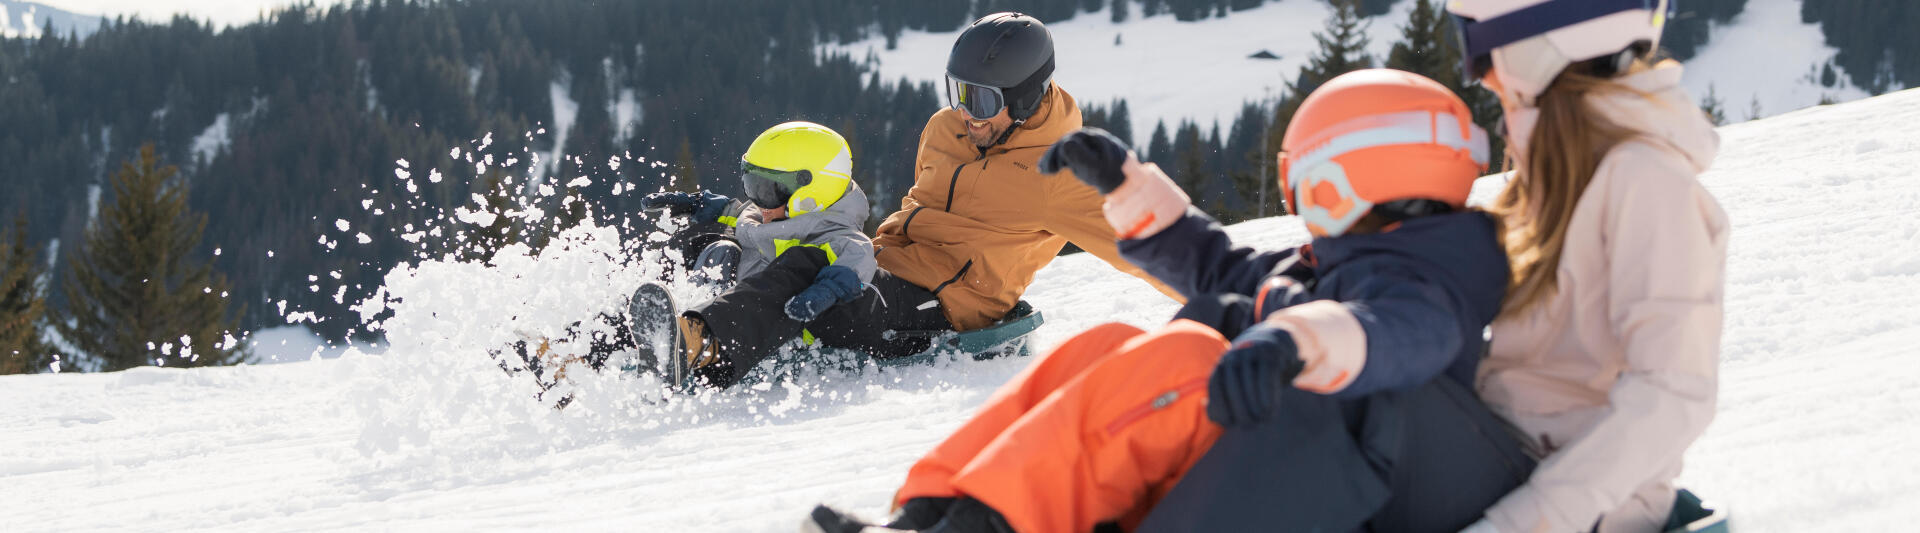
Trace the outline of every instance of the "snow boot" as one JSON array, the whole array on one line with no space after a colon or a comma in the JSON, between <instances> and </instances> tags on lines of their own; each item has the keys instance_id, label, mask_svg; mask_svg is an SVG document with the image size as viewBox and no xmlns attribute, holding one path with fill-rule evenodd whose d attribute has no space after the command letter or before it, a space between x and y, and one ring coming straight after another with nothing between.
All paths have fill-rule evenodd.
<instances>
[{"instance_id":1,"label":"snow boot","mask_svg":"<svg viewBox=\"0 0 1920 533\"><path fill-rule=\"evenodd\" d=\"M736 280L737 266L742 256L742 250L738 244L729 240L721 240L711 243L702 249L691 266L690 278L697 284L714 287L731 287Z\"/></svg>"},{"instance_id":2,"label":"snow boot","mask_svg":"<svg viewBox=\"0 0 1920 533\"><path fill-rule=\"evenodd\" d=\"M1679 489L1667 523L1661 530L1666 533L1729 533L1729 514L1723 509L1717 509L1704 502L1697 496L1687 489Z\"/></svg>"},{"instance_id":3,"label":"snow boot","mask_svg":"<svg viewBox=\"0 0 1920 533\"><path fill-rule=\"evenodd\" d=\"M665 285L649 282L638 287L630 297L626 317L626 330L636 350L636 358L621 368L626 371L637 373L659 373L669 378L673 377L663 363L672 360L671 356L662 356L678 352L675 347L679 344L675 322L680 313L674 298ZM679 383L669 379L670 385Z\"/></svg>"},{"instance_id":4,"label":"snow boot","mask_svg":"<svg viewBox=\"0 0 1920 533\"><path fill-rule=\"evenodd\" d=\"M893 520L887 523L886 527L909 530L924 529L933 526L944 518L957 499L949 497L919 497L909 499L901 505Z\"/></svg>"},{"instance_id":5,"label":"snow boot","mask_svg":"<svg viewBox=\"0 0 1920 533\"><path fill-rule=\"evenodd\" d=\"M678 351L669 374L683 391L697 384L715 388L727 388L734 382L733 364L719 354L719 345L701 319L688 316L676 318Z\"/></svg>"},{"instance_id":6,"label":"snow boot","mask_svg":"<svg viewBox=\"0 0 1920 533\"><path fill-rule=\"evenodd\" d=\"M978 500L963 497L956 500L951 500L944 516L931 526L918 528L871 525L850 514L822 505L816 506L798 530L802 533L899 533L908 532L931 533L1014 533L1014 529L1000 513ZM903 504L903 514L908 510Z\"/></svg>"}]
</instances>

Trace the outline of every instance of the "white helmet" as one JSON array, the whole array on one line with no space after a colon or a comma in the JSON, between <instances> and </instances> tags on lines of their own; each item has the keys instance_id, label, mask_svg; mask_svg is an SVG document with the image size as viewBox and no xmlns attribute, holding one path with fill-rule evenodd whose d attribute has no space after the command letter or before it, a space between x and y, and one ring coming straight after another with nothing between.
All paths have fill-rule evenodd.
<instances>
[{"instance_id":1,"label":"white helmet","mask_svg":"<svg viewBox=\"0 0 1920 533\"><path fill-rule=\"evenodd\" d=\"M1656 50L1663 26L1668 17L1669 0L1448 0L1447 11L1452 15L1462 57L1463 79L1478 80L1491 69L1498 69L1504 96L1531 108L1535 99L1569 64L1611 56L1613 68L1624 69L1631 60Z\"/></svg>"}]
</instances>

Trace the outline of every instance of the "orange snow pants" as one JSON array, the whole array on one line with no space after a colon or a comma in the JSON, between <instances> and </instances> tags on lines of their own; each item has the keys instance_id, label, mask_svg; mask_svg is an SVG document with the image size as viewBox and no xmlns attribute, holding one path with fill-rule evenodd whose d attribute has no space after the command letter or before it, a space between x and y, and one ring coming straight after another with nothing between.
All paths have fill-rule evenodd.
<instances>
[{"instance_id":1,"label":"orange snow pants","mask_svg":"<svg viewBox=\"0 0 1920 533\"><path fill-rule=\"evenodd\" d=\"M1102 522L1117 521L1130 531L1212 444L1222 431L1203 413L1208 377L1230 343L1212 328L1191 320L1177 320L1151 334L1125 324L1106 324L1081 333L1040 358L996 392L974 416L913 466L904 485L895 495L894 506L916 497L971 497L997 510L1021 533L1086 533Z\"/></svg>"}]
</instances>

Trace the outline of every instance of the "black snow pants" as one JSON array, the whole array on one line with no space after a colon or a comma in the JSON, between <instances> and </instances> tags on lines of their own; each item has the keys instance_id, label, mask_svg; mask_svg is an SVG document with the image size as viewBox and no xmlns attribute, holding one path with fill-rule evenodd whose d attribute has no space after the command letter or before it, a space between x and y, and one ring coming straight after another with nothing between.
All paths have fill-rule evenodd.
<instances>
[{"instance_id":1,"label":"black snow pants","mask_svg":"<svg viewBox=\"0 0 1920 533\"><path fill-rule=\"evenodd\" d=\"M1286 387L1275 417L1251 428L1230 428L1157 505L1138 530L1148 532L1305 531L1456 532L1480 518L1485 510L1527 479L1535 464L1508 428L1469 388L1444 376L1411 390L1385 392L1354 400L1342 400Z\"/></svg>"},{"instance_id":2,"label":"black snow pants","mask_svg":"<svg viewBox=\"0 0 1920 533\"><path fill-rule=\"evenodd\" d=\"M803 323L787 316L784 309L788 300L813 284L818 271L831 264L825 253L817 248L795 246L786 251L760 272L747 276L703 306L687 310L685 314L702 320L720 346L719 354L730 364L732 375L722 385L736 382L785 343L807 331L823 346L856 350L883 358L912 355L930 347L930 339L918 336L895 336L892 332L903 331L952 330L933 293L879 269L857 300L832 306L811 322Z\"/></svg>"}]
</instances>

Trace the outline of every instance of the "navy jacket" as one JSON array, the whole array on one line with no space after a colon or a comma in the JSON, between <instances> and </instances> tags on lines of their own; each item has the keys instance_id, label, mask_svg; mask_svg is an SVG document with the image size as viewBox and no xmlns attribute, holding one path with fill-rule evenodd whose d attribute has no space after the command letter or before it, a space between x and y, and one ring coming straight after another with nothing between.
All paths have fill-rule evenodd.
<instances>
[{"instance_id":1,"label":"navy jacket","mask_svg":"<svg viewBox=\"0 0 1920 533\"><path fill-rule=\"evenodd\" d=\"M1480 355L1485 347L1485 327L1497 316L1509 277L1508 259L1496 238L1494 222L1484 213L1462 212L1409 219L1389 232L1318 238L1302 248L1262 251L1233 243L1221 226L1205 213L1191 207L1184 218L1151 237L1120 242L1122 255L1190 300L1213 294L1232 293L1261 298L1259 320L1281 308L1314 300L1335 300L1346 306L1361 324L1367 338L1366 364L1353 383L1332 396L1344 399L1361 397L1377 391L1415 387L1442 373L1471 388ZM1214 324L1221 331L1238 331L1250 324ZM1262 291L1269 282L1284 289ZM1289 285L1298 285L1302 290L1284 290Z\"/></svg>"}]
</instances>

